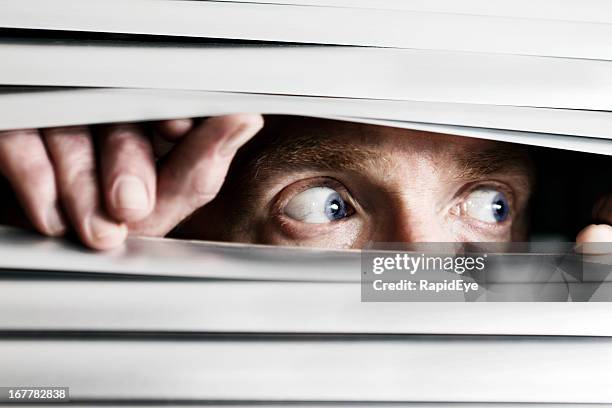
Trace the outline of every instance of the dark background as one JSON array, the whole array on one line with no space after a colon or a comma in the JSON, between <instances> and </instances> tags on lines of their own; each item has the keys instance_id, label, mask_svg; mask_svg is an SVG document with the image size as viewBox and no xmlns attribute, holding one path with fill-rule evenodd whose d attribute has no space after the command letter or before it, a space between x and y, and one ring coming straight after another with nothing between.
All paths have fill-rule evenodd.
<instances>
[{"instance_id":1,"label":"dark background","mask_svg":"<svg viewBox=\"0 0 612 408\"><path fill-rule=\"evenodd\" d=\"M533 234L551 234L560 235L565 241L574 241L578 232L587 225L596 221L592 215L593 206L597 200L607 193L612 194L612 157L608 156L544 148L534 148L533 155L536 168L537 183L531 204L531 222Z\"/></svg>"}]
</instances>

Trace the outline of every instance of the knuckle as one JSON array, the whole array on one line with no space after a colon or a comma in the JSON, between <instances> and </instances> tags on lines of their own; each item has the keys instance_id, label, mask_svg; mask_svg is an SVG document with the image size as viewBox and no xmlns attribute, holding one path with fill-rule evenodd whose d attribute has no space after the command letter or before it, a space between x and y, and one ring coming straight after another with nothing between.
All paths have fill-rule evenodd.
<instances>
[{"instance_id":1,"label":"knuckle","mask_svg":"<svg viewBox=\"0 0 612 408\"><path fill-rule=\"evenodd\" d=\"M93 144L90 138L86 137L87 133L80 133L73 129L72 132L63 132L55 129L51 132L49 131L45 132L45 136L48 142L52 156L60 156L69 160L75 156L82 156L84 152L93 151Z\"/></svg>"},{"instance_id":2,"label":"knuckle","mask_svg":"<svg viewBox=\"0 0 612 408\"><path fill-rule=\"evenodd\" d=\"M76 165L71 167L62 179L59 188L64 198L77 198L86 186L95 186L97 182L95 170L93 167L85 165Z\"/></svg>"},{"instance_id":3,"label":"knuckle","mask_svg":"<svg viewBox=\"0 0 612 408\"><path fill-rule=\"evenodd\" d=\"M37 131L24 130L26 131L10 131L0 135L0 156L2 161L8 164L12 167L20 168L28 166L43 159L47 160L47 156L41 139Z\"/></svg>"},{"instance_id":4,"label":"knuckle","mask_svg":"<svg viewBox=\"0 0 612 408\"><path fill-rule=\"evenodd\" d=\"M76 125L72 126L61 126L43 129L45 133L53 135L60 134L64 135L65 134L71 135L76 134L81 134L88 131L88 127L84 125Z\"/></svg>"},{"instance_id":5,"label":"knuckle","mask_svg":"<svg viewBox=\"0 0 612 408\"><path fill-rule=\"evenodd\" d=\"M50 163L44 151L42 153L34 151L29 154L23 154L26 152L18 152L12 157L11 161L6 168L5 172L8 177L18 183L26 185L33 190L40 190L46 185L52 184L54 174Z\"/></svg>"},{"instance_id":6,"label":"knuckle","mask_svg":"<svg viewBox=\"0 0 612 408\"><path fill-rule=\"evenodd\" d=\"M139 127L133 124L123 124L119 125L115 125L105 130L105 136L108 141L115 143L122 143L133 139L139 137L140 133Z\"/></svg>"},{"instance_id":7,"label":"knuckle","mask_svg":"<svg viewBox=\"0 0 612 408\"><path fill-rule=\"evenodd\" d=\"M38 132L37 129L18 129L16 130L8 130L0 131L0 138L7 139L12 139L31 136L34 135L38 136Z\"/></svg>"},{"instance_id":8,"label":"knuckle","mask_svg":"<svg viewBox=\"0 0 612 408\"><path fill-rule=\"evenodd\" d=\"M50 190L54 183L53 177L54 177L52 169L47 165L40 163L36 163L24 168L21 175L18 175L17 179L22 183L25 184L32 190L40 192Z\"/></svg>"},{"instance_id":9,"label":"knuckle","mask_svg":"<svg viewBox=\"0 0 612 408\"><path fill-rule=\"evenodd\" d=\"M45 139L50 142L54 146L78 146L84 143L83 139L88 139L82 136L89 134L89 130L87 126L70 126L68 127L59 127L43 129L42 133Z\"/></svg>"},{"instance_id":10,"label":"knuckle","mask_svg":"<svg viewBox=\"0 0 612 408\"><path fill-rule=\"evenodd\" d=\"M13 157L14 161L13 161L16 172L20 175L29 179L39 175L51 172L51 166L44 151L33 151L31 152L14 152L16 153Z\"/></svg>"},{"instance_id":11,"label":"knuckle","mask_svg":"<svg viewBox=\"0 0 612 408\"><path fill-rule=\"evenodd\" d=\"M115 158L119 156L132 158L152 155L152 146L150 142L140 130L134 126L123 126L110 131L104 139L104 155L109 154Z\"/></svg>"}]
</instances>

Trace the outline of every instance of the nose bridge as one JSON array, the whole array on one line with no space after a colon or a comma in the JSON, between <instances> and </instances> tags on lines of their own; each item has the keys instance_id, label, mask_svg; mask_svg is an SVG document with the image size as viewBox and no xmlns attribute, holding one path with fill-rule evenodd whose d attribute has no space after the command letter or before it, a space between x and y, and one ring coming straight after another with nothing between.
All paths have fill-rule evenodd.
<instances>
[{"instance_id":1,"label":"nose bridge","mask_svg":"<svg viewBox=\"0 0 612 408\"><path fill-rule=\"evenodd\" d=\"M392 242L406 242L410 243L425 242L448 242L453 240L449 236L450 231L447 231L442 221L435 216L431 216L422 218L415 214L406 214L398 219L390 235Z\"/></svg>"},{"instance_id":2,"label":"nose bridge","mask_svg":"<svg viewBox=\"0 0 612 408\"><path fill-rule=\"evenodd\" d=\"M408 243L429 242L453 242L452 232L442 216L431 203L426 203L419 205L399 205L389 211L388 216L387 227L382 233L382 241L387 242L404 242Z\"/></svg>"},{"instance_id":3,"label":"nose bridge","mask_svg":"<svg viewBox=\"0 0 612 408\"><path fill-rule=\"evenodd\" d=\"M437 165L430 160L422 158L406 162L402 161L389 173L384 181L385 189L385 207L381 215L377 237L382 242L404 242L408 243L429 242L453 242L454 234L439 206L440 197L444 189L437 170Z\"/></svg>"}]
</instances>

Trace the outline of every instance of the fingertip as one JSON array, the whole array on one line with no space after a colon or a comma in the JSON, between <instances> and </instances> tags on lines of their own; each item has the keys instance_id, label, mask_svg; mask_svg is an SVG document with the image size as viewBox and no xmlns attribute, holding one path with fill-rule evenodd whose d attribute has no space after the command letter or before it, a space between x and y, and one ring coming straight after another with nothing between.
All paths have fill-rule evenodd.
<instances>
[{"instance_id":1,"label":"fingertip","mask_svg":"<svg viewBox=\"0 0 612 408\"><path fill-rule=\"evenodd\" d=\"M213 127L220 128L224 130L218 133L223 134L223 139L218 151L221 156L232 156L240 147L257 134L264 124L262 115L257 114L235 114L210 119L214 120ZM232 129L227 131L225 129Z\"/></svg>"},{"instance_id":2,"label":"fingertip","mask_svg":"<svg viewBox=\"0 0 612 408\"><path fill-rule=\"evenodd\" d=\"M84 243L92 249L101 250L108 250L118 247L123 244L127 237L127 228L125 224L118 224L105 219L97 214L93 214L85 221L83 239Z\"/></svg>"},{"instance_id":3,"label":"fingertip","mask_svg":"<svg viewBox=\"0 0 612 408\"><path fill-rule=\"evenodd\" d=\"M264 124L264 120L262 114L242 113L241 114L229 115L236 118L236 120L241 122L251 130L260 130Z\"/></svg>"},{"instance_id":4,"label":"fingertip","mask_svg":"<svg viewBox=\"0 0 612 408\"><path fill-rule=\"evenodd\" d=\"M239 128L255 132L259 131L264 126L264 120L262 115L249 113L236 113L238 114L233 114L209 118L207 122L223 128Z\"/></svg>"},{"instance_id":5,"label":"fingertip","mask_svg":"<svg viewBox=\"0 0 612 408\"><path fill-rule=\"evenodd\" d=\"M40 229L43 234L54 237L58 237L63 235L66 233L67 227L60 210L58 205L55 205L48 210L43 224Z\"/></svg>"},{"instance_id":6,"label":"fingertip","mask_svg":"<svg viewBox=\"0 0 612 408\"><path fill-rule=\"evenodd\" d=\"M157 131L161 136L167 140L172 141L179 139L189 132L192 128L194 123L192 119L188 118L181 119L177 119L167 120L160 121L155 123L155 127Z\"/></svg>"},{"instance_id":7,"label":"fingertip","mask_svg":"<svg viewBox=\"0 0 612 408\"><path fill-rule=\"evenodd\" d=\"M612 226L603 224L593 224L583 229L576 238L577 247L577 251L586 254L605 254L612 253Z\"/></svg>"},{"instance_id":8,"label":"fingertip","mask_svg":"<svg viewBox=\"0 0 612 408\"><path fill-rule=\"evenodd\" d=\"M612 226L604 224L593 224L583 229L577 236L576 241L581 243L586 242L612 242Z\"/></svg>"}]
</instances>

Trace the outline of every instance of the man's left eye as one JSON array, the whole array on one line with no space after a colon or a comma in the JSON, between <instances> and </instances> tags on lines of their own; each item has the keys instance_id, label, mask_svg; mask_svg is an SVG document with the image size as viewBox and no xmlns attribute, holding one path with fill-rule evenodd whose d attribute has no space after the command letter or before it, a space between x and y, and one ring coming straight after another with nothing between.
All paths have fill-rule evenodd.
<instances>
[{"instance_id":1,"label":"man's left eye","mask_svg":"<svg viewBox=\"0 0 612 408\"><path fill-rule=\"evenodd\" d=\"M319 224L332 222L349 216L353 209L345 201L337 191L328 187L314 187L305 190L297 194L288 202L284 208L284 213L288 216L296 220L307 223L314 223Z\"/></svg>"},{"instance_id":2,"label":"man's left eye","mask_svg":"<svg viewBox=\"0 0 612 408\"><path fill-rule=\"evenodd\" d=\"M510 205L504 193L493 189L478 189L469 194L465 201L465 211L466 215L484 222L491 223L501 223L508 219L510 212Z\"/></svg>"}]
</instances>

